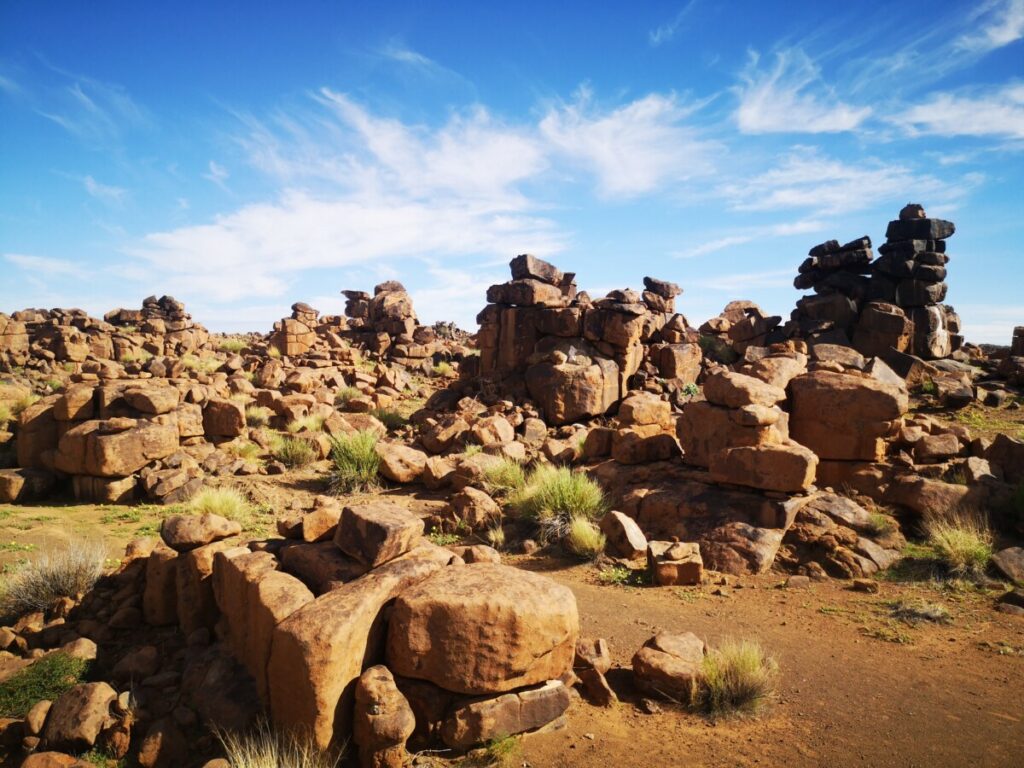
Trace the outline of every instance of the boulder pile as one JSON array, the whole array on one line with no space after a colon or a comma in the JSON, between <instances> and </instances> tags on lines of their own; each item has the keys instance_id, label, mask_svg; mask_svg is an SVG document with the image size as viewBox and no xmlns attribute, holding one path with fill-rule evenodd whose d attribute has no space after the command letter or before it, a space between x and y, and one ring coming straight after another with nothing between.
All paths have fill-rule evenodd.
<instances>
[{"instance_id":1,"label":"boulder pile","mask_svg":"<svg viewBox=\"0 0 1024 768\"><path fill-rule=\"evenodd\" d=\"M549 425L560 425L604 414L625 396L633 382L660 375L677 389L695 381L701 370L702 357L696 333L681 315L675 313L674 300L682 291L676 284L644 277L645 290L641 293L629 289L612 291L605 297L593 301L586 292L578 292L574 274L566 273L531 255L521 255L510 261L512 280L487 289L488 306L478 315L479 374L504 386L508 391L528 393Z\"/></svg>"},{"instance_id":2,"label":"boulder pile","mask_svg":"<svg viewBox=\"0 0 1024 768\"><path fill-rule=\"evenodd\" d=\"M813 289L816 295L801 298L792 316L791 331L812 342L836 343L854 347L867 357L882 356L891 362L903 353L927 360L945 358L963 345L959 319L952 308L942 303L946 295L946 239L956 231L953 222L927 218L921 205L909 204L901 210L899 218L888 223L886 243L879 247L880 257L873 259L870 239L866 236L841 246L835 239L815 246L801 265L794 286L799 289Z\"/></svg>"}]
</instances>

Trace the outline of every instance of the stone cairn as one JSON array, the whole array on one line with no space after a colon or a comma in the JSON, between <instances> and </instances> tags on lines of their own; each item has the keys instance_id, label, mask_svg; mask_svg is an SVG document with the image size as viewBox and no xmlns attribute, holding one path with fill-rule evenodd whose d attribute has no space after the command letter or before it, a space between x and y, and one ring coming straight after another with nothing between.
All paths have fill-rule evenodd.
<instances>
[{"instance_id":1,"label":"stone cairn","mask_svg":"<svg viewBox=\"0 0 1024 768\"><path fill-rule=\"evenodd\" d=\"M531 255L519 255L510 262L512 281L489 287L487 294L488 306L478 314L480 361L477 373L513 392L525 390L539 407L547 424L560 425L604 414L623 398L634 380L664 376L676 389L695 382L701 371L702 356L695 329L690 328L684 316L674 312L674 300L682 291L677 285L645 276L643 293L627 289L611 291L605 298L593 300L584 292L577 291L574 273L566 273Z\"/></svg>"},{"instance_id":2,"label":"stone cairn","mask_svg":"<svg viewBox=\"0 0 1024 768\"><path fill-rule=\"evenodd\" d=\"M815 246L801 265L794 286L799 289L813 289L816 293L798 301L788 330L794 335L819 343L836 343L853 347L866 356L882 356L892 363L903 353L927 360L945 358L963 345L959 318L951 307L942 304L946 294L946 239L956 231L952 222L927 218L921 205L909 204L901 210L899 218L888 223L886 243L879 247L880 257L874 260L870 238L865 236L844 245L832 240Z\"/></svg>"}]
</instances>

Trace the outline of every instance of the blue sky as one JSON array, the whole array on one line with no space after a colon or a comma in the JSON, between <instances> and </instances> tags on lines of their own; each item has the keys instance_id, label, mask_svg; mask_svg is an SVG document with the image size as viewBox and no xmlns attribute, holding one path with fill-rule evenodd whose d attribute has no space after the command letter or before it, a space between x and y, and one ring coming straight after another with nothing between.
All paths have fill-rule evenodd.
<instances>
[{"instance_id":1,"label":"blue sky","mask_svg":"<svg viewBox=\"0 0 1024 768\"><path fill-rule=\"evenodd\" d=\"M884 238L885 225L909 200L956 222L947 298L961 313L969 340L1008 344L1012 327L1024 322L1024 0L964 3L788 2L573 3L111 2L7 2L0 6L0 308L79 306L96 315L116 306L138 307L147 294L172 293L212 330L266 330L299 299L325 312L341 312L343 288L369 289L383 279L400 278L412 292L421 320L452 319L470 327L489 284L507 279L507 261L529 251L577 274L581 287L598 294L616 287L638 287L646 274L678 282L686 291L677 306L697 325L733 299L748 298L786 317L800 295L790 282L809 247L825 239Z\"/></svg>"}]
</instances>

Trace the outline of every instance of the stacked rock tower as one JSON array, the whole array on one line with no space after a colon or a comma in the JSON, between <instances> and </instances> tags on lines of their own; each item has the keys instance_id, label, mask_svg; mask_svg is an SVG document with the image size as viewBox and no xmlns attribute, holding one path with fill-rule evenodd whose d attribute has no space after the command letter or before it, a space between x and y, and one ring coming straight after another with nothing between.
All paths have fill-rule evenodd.
<instances>
[{"instance_id":1,"label":"stacked rock tower","mask_svg":"<svg viewBox=\"0 0 1024 768\"><path fill-rule=\"evenodd\" d=\"M815 294L798 300L789 328L790 333L816 343L837 343L852 346L866 356L886 356L893 350L926 359L946 358L963 344L959 319L952 307L942 304L947 292L946 265L949 259L945 242L955 231L954 223L945 220L928 218L920 204L909 204L901 210L899 218L888 223L885 243L879 247L880 257L873 259L871 239L866 236L841 246L834 239L815 246L801 265L793 286L802 290L813 289Z\"/></svg>"}]
</instances>

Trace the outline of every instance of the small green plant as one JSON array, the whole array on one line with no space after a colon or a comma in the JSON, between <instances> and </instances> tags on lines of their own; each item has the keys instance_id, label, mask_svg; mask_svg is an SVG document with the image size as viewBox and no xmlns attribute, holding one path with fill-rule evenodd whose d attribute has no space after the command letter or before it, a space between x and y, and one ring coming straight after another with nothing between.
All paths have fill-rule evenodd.
<instances>
[{"instance_id":1,"label":"small green plant","mask_svg":"<svg viewBox=\"0 0 1024 768\"><path fill-rule=\"evenodd\" d=\"M219 345L219 350L222 352L232 354L236 354L247 348L248 344L246 340L241 338L226 338L221 341Z\"/></svg>"},{"instance_id":2,"label":"small green plant","mask_svg":"<svg viewBox=\"0 0 1024 768\"><path fill-rule=\"evenodd\" d=\"M739 355L732 347L726 339L709 334L699 336L698 343L705 357L726 365L730 365L739 359Z\"/></svg>"},{"instance_id":3,"label":"small green plant","mask_svg":"<svg viewBox=\"0 0 1024 768\"><path fill-rule=\"evenodd\" d=\"M263 451L261 447L255 443L249 442L236 442L229 443L226 447L227 451L237 458L247 461L251 461L257 459Z\"/></svg>"},{"instance_id":4,"label":"small green plant","mask_svg":"<svg viewBox=\"0 0 1024 768\"><path fill-rule=\"evenodd\" d=\"M266 427L269 423L273 415L273 411L269 408L255 405L250 405L245 408L245 416L247 425L253 427Z\"/></svg>"},{"instance_id":5,"label":"small green plant","mask_svg":"<svg viewBox=\"0 0 1024 768\"><path fill-rule=\"evenodd\" d=\"M434 527L427 535L427 538L433 543L439 546L447 546L459 543L461 539L459 536L453 533L446 533Z\"/></svg>"},{"instance_id":6,"label":"small green plant","mask_svg":"<svg viewBox=\"0 0 1024 768\"><path fill-rule=\"evenodd\" d=\"M513 509L538 523L542 538L546 540L561 540L567 535L571 520L578 517L593 521L603 515L606 509L604 494L599 485L584 473L573 471L566 467L557 467L545 464L533 469L523 486L511 494L509 501Z\"/></svg>"},{"instance_id":7,"label":"small green plant","mask_svg":"<svg viewBox=\"0 0 1024 768\"><path fill-rule=\"evenodd\" d=\"M503 768L512 765L521 748L520 741L514 736L499 736L487 742L479 759L475 764L492 768Z\"/></svg>"},{"instance_id":8,"label":"small green plant","mask_svg":"<svg viewBox=\"0 0 1024 768\"><path fill-rule=\"evenodd\" d=\"M606 539L604 535L591 520L583 516L574 516L570 518L564 540L564 545L571 553L586 559L594 559L603 552L606 544Z\"/></svg>"},{"instance_id":9,"label":"small green plant","mask_svg":"<svg viewBox=\"0 0 1024 768\"><path fill-rule=\"evenodd\" d=\"M64 390L64 382L58 379L48 379L42 383L43 388L50 394Z\"/></svg>"},{"instance_id":10,"label":"small green plant","mask_svg":"<svg viewBox=\"0 0 1024 768\"><path fill-rule=\"evenodd\" d=\"M603 569L598 573L598 577L601 583L624 586L630 584L633 578L633 571L623 566L612 566Z\"/></svg>"},{"instance_id":11,"label":"small green plant","mask_svg":"<svg viewBox=\"0 0 1024 768\"><path fill-rule=\"evenodd\" d=\"M40 700L54 700L67 690L82 681L88 668L88 661L76 658L62 652L54 652L40 658L27 667L0 683L0 716L6 717L21 718Z\"/></svg>"},{"instance_id":12,"label":"small green plant","mask_svg":"<svg viewBox=\"0 0 1024 768\"><path fill-rule=\"evenodd\" d=\"M4 615L17 616L29 611L46 609L58 598L75 596L90 590L102 574L106 556L105 548L101 542L88 540L75 540L60 549L45 550L20 566L3 582L0 606Z\"/></svg>"},{"instance_id":13,"label":"small green plant","mask_svg":"<svg viewBox=\"0 0 1024 768\"><path fill-rule=\"evenodd\" d=\"M275 436L271 444L271 453L274 458L290 468L300 468L308 465L317 460L319 454L315 447L307 440L300 437Z\"/></svg>"},{"instance_id":14,"label":"small green plant","mask_svg":"<svg viewBox=\"0 0 1024 768\"><path fill-rule=\"evenodd\" d=\"M237 489L228 487L205 487L189 500L185 506L187 513L200 515L209 513L218 515L245 524L251 519L253 512L253 507L249 499Z\"/></svg>"},{"instance_id":15,"label":"small green plant","mask_svg":"<svg viewBox=\"0 0 1024 768\"><path fill-rule=\"evenodd\" d=\"M922 381L919 387L919 393L923 395L933 396L937 394L938 390L937 384L932 379L927 379Z\"/></svg>"},{"instance_id":16,"label":"small green plant","mask_svg":"<svg viewBox=\"0 0 1024 768\"><path fill-rule=\"evenodd\" d=\"M380 459L376 449L378 438L373 431L361 431L351 435L347 435L332 439L331 458L333 465L329 479L329 487L333 493L350 493L370 490L377 486Z\"/></svg>"},{"instance_id":17,"label":"small green plant","mask_svg":"<svg viewBox=\"0 0 1024 768\"><path fill-rule=\"evenodd\" d=\"M474 456L483 452L483 447L478 444L470 444L465 446L464 454L466 458Z\"/></svg>"},{"instance_id":18,"label":"small green plant","mask_svg":"<svg viewBox=\"0 0 1024 768\"><path fill-rule=\"evenodd\" d=\"M454 375L454 368L449 362L443 361L433 366L432 371L435 376L442 377L448 377Z\"/></svg>"},{"instance_id":19,"label":"small green plant","mask_svg":"<svg viewBox=\"0 0 1024 768\"><path fill-rule=\"evenodd\" d=\"M993 536L986 517L979 513L957 512L941 517L935 517L927 520L924 527L928 542L935 550L943 564L952 575L965 577L979 577L984 574L993 554Z\"/></svg>"},{"instance_id":20,"label":"small green plant","mask_svg":"<svg viewBox=\"0 0 1024 768\"><path fill-rule=\"evenodd\" d=\"M363 392L357 388L352 386L344 386L335 395L334 402L337 407L344 409L350 401L363 395Z\"/></svg>"},{"instance_id":21,"label":"small green plant","mask_svg":"<svg viewBox=\"0 0 1024 768\"><path fill-rule=\"evenodd\" d=\"M371 411L371 415L381 421L388 430L391 431L404 427L408 423L408 419L396 410L391 408L378 408Z\"/></svg>"},{"instance_id":22,"label":"small green plant","mask_svg":"<svg viewBox=\"0 0 1024 768\"><path fill-rule=\"evenodd\" d=\"M308 734L276 732L265 720L261 720L253 730L243 734L217 731L216 735L222 746L230 768L338 768L342 755L329 753L320 750Z\"/></svg>"},{"instance_id":23,"label":"small green plant","mask_svg":"<svg viewBox=\"0 0 1024 768\"><path fill-rule=\"evenodd\" d=\"M493 495L506 495L522 488L526 481L526 474L522 464L518 461L504 457L501 461L485 468L483 474L483 481L486 490Z\"/></svg>"},{"instance_id":24,"label":"small green plant","mask_svg":"<svg viewBox=\"0 0 1024 768\"><path fill-rule=\"evenodd\" d=\"M700 392L700 388L697 384L693 382L689 382L683 386L682 390L681 390L683 394L691 398L697 396Z\"/></svg>"},{"instance_id":25,"label":"small green plant","mask_svg":"<svg viewBox=\"0 0 1024 768\"><path fill-rule=\"evenodd\" d=\"M322 431L325 420L324 416L320 414L309 414L292 421L286 427L287 431L294 434L305 431L310 432L318 432Z\"/></svg>"},{"instance_id":26,"label":"small green plant","mask_svg":"<svg viewBox=\"0 0 1024 768\"><path fill-rule=\"evenodd\" d=\"M751 640L726 640L719 647L710 649L703 661L700 679L695 693L694 702L699 709L712 716L719 716L735 714L757 714L775 693L778 676L778 663L768 654L758 642Z\"/></svg>"},{"instance_id":27,"label":"small green plant","mask_svg":"<svg viewBox=\"0 0 1024 768\"><path fill-rule=\"evenodd\" d=\"M267 354L269 358L273 359L277 359L282 357L282 353L280 349L276 346L271 346L267 348Z\"/></svg>"},{"instance_id":28,"label":"small green plant","mask_svg":"<svg viewBox=\"0 0 1024 768\"><path fill-rule=\"evenodd\" d=\"M876 512L870 514L868 524L871 531L875 536L887 535L896 531L898 527L896 522L891 516Z\"/></svg>"},{"instance_id":29,"label":"small green plant","mask_svg":"<svg viewBox=\"0 0 1024 768\"><path fill-rule=\"evenodd\" d=\"M10 412L12 417L17 417L28 408L40 400L38 395L31 393L23 395L12 402L9 407Z\"/></svg>"}]
</instances>

